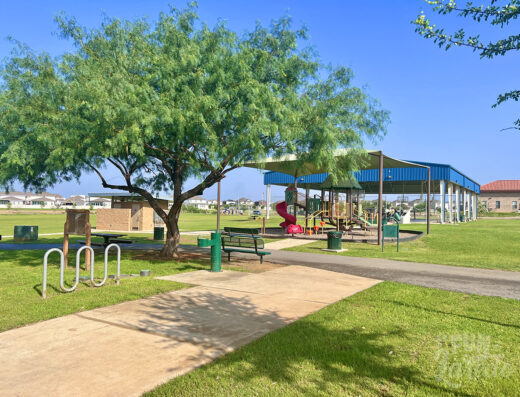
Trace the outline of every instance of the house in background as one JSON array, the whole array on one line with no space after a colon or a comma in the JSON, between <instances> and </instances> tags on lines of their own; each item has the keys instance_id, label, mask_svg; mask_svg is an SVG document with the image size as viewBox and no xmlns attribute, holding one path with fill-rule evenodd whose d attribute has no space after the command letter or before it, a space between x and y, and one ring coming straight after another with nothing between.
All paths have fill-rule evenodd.
<instances>
[{"instance_id":1,"label":"house in background","mask_svg":"<svg viewBox=\"0 0 520 397\"><path fill-rule=\"evenodd\" d=\"M249 199L243 197L238 200L238 205L241 206L245 206L249 209L251 209L253 207L254 203L255 202Z\"/></svg>"},{"instance_id":2,"label":"house in background","mask_svg":"<svg viewBox=\"0 0 520 397\"><path fill-rule=\"evenodd\" d=\"M519 211L520 193L520 180L497 180L481 186L479 200L490 212L515 212Z\"/></svg>"},{"instance_id":3,"label":"house in background","mask_svg":"<svg viewBox=\"0 0 520 397\"><path fill-rule=\"evenodd\" d=\"M59 208L61 205L64 199L60 194L53 194L46 192L38 193L24 192L12 191L10 192L0 192L0 208L51 208Z\"/></svg>"},{"instance_id":4,"label":"house in background","mask_svg":"<svg viewBox=\"0 0 520 397\"><path fill-rule=\"evenodd\" d=\"M186 206L190 206L195 207L202 210L206 210L210 207L209 206L208 200L207 200L201 196L195 196L185 201L184 203Z\"/></svg>"}]
</instances>

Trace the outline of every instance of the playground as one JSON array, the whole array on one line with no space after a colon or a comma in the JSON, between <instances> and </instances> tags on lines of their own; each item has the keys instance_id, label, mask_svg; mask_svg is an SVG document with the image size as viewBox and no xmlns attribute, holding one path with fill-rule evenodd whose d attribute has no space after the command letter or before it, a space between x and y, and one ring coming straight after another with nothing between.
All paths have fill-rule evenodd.
<instances>
[{"instance_id":1,"label":"playground","mask_svg":"<svg viewBox=\"0 0 520 397\"><path fill-rule=\"evenodd\" d=\"M383 245L386 238L388 242L411 241L429 234L432 221L432 196L437 195L439 199L439 218L434 222L454 224L477 220L477 195L480 191L480 185L450 165L442 164L400 160L384 155L382 151L368 151L366 160L358 172L350 174L347 179L339 180L313 163L302 163L297 156L286 156L280 159L268 159L263 162L244 164L248 167L266 170L263 183L266 187L267 207L266 218L270 220L271 187L276 186L285 186L285 200L275 203L276 214L283 219L278 227L263 227L261 236L273 238L288 237L312 240L326 240L330 242L332 236L345 242L356 242ZM415 206L403 206L402 197L406 194L425 196L425 233L407 225L417 223ZM348 164L349 150L338 149L334 154L339 164ZM401 204L396 207L387 207L385 198L388 194L401 196ZM369 195L376 196L375 202L366 199ZM297 192L299 187L305 194Z\"/></svg>"}]
</instances>

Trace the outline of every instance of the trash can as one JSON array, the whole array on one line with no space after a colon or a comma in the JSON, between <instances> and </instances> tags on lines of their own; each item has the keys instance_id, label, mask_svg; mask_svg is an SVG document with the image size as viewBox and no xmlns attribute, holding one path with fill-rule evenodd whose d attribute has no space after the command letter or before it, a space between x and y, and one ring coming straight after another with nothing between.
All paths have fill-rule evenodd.
<instances>
[{"instance_id":1,"label":"trash can","mask_svg":"<svg viewBox=\"0 0 520 397\"><path fill-rule=\"evenodd\" d=\"M14 226L14 240L15 242L26 241L34 241L38 240L38 226Z\"/></svg>"},{"instance_id":2,"label":"trash can","mask_svg":"<svg viewBox=\"0 0 520 397\"><path fill-rule=\"evenodd\" d=\"M164 227L154 227L154 240L164 240Z\"/></svg>"},{"instance_id":3,"label":"trash can","mask_svg":"<svg viewBox=\"0 0 520 397\"><path fill-rule=\"evenodd\" d=\"M341 244L342 232L334 231L329 231L327 234L327 249L332 250L341 250Z\"/></svg>"}]
</instances>

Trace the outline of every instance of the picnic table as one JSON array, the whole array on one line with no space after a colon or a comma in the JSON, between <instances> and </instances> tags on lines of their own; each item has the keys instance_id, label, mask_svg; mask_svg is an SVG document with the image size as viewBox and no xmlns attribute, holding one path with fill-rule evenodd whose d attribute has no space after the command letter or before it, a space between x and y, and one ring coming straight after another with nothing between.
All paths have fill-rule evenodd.
<instances>
[{"instance_id":1,"label":"picnic table","mask_svg":"<svg viewBox=\"0 0 520 397\"><path fill-rule=\"evenodd\" d=\"M120 238L126 236L125 234L109 233L91 233L91 236L96 237L101 237L105 240L104 241L103 243L91 243L92 246L101 246L105 248L109 245L113 243L117 243L130 244L133 242L131 240L123 239ZM87 241L79 241L79 243L85 245Z\"/></svg>"}]
</instances>

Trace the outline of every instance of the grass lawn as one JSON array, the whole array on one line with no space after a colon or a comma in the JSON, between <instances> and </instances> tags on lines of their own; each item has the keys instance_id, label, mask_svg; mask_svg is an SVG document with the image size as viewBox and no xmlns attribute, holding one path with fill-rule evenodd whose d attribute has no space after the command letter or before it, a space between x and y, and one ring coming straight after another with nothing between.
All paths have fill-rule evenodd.
<instances>
[{"instance_id":1,"label":"grass lawn","mask_svg":"<svg viewBox=\"0 0 520 397\"><path fill-rule=\"evenodd\" d=\"M26 251L0 251L0 332L12 328L31 323L76 312L114 304L181 288L186 285L178 283L154 279L150 277L138 277L121 280L120 286L116 286L114 281L109 279L106 285L98 288L90 287L88 283L81 283L74 293L62 293L59 287L59 262L58 255L54 254L49 257L48 281L47 290L48 297L45 301L41 297L43 259L44 251ZM122 254L121 265L121 274L139 273L142 269L152 269L152 277L209 268L208 260L180 262L176 261L151 261L145 252L127 252ZM75 272L75 252L69 254L70 265L65 274L65 285L71 287ZM96 253L96 276L103 276L102 255ZM115 274L115 255L109 259L109 274ZM81 275L90 276L90 272L82 271Z\"/></svg>"},{"instance_id":2,"label":"grass lawn","mask_svg":"<svg viewBox=\"0 0 520 397\"><path fill-rule=\"evenodd\" d=\"M385 282L315 313L268 335L184 376L175 379L144 395L149 396L258 396L282 396L295 395L330 396L336 395L363 396L398 395L430 396L434 395L509 396L518 395L520 388L520 301L461 294L389 282Z\"/></svg>"},{"instance_id":3,"label":"grass lawn","mask_svg":"<svg viewBox=\"0 0 520 397\"><path fill-rule=\"evenodd\" d=\"M0 214L0 235L13 235L14 225L35 225L39 226L39 234L63 232L66 215L62 214ZM202 214L182 213L180 219L179 224L181 231L215 230L216 226L216 214ZM254 227L261 228L262 224L261 220L254 220L245 215L221 215L221 227L229 226L236 227ZM283 219L275 215L265 224L269 227L278 226ZM96 218L95 214L91 213L90 220L93 227L96 225Z\"/></svg>"},{"instance_id":4,"label":"grass lawn","mask_svg":"<svg viewBox=\"0 0 520 397\"><path fill-rule=\"evenodd\" d=\"M431 225L431 234L411 242L401 242L400 247L400 252L396 253L396 244L385 244L385 252L381 253L381 247L372 244L350 243L343 243L343 247L349 250L338 254L347 256L362 257L378 257L398 260L471 267L520 271L520 256L518 252L520 241L520 221L516 220L492 219L483 219L479 221L456 225ZM304 252L327 253L320 248L326 248L326 241L322 241L292 248L288 250ZM426 225L402 225L402 229L426 230Z\"/></svg>"}]
</instances>

